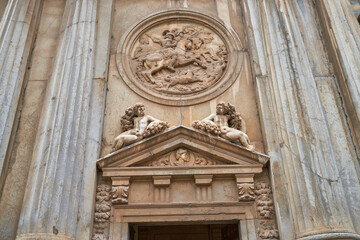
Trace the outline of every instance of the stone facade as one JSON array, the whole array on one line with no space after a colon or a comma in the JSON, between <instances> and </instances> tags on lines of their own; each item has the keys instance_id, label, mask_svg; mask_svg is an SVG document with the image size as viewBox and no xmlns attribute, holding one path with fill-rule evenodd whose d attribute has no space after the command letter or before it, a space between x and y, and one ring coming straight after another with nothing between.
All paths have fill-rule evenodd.
<instances>
[{"instance_id":1,"label":"stone facade","mask_svg":"<svg viewBox=\"0 0 360 240\"><path fill-rule=\"evenodd\" d=\"M360 239L360 53L359 2L352 0L210 0L152 0L4 0L0 4L0 239L136 239L130 227L155 224L195 224L199 230L202 224L218 223L212 227L214 240L221 236L220 225L229 221L238 224L239 240L281 239Z\"/></svg>"}]
</instances>

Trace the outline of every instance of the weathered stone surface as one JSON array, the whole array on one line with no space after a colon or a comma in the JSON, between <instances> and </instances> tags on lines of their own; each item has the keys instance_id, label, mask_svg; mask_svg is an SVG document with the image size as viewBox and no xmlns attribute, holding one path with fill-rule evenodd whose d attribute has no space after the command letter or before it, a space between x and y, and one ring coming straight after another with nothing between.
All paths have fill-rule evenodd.
<instances>
[{"instance_id":1,"label":"weathered stone surface","mask_svg":"<svg viewBox=\"0 0 360 240\"><path fill-rule=\"evenodd\" d=\"M12 149L13 141L16 129L18 124L17 113L19 109L22 90L25 86L25 74L28 61L28 57L32 47L33 41L34 33L37 28L36 22L38 18L41 1L23 0L25 1L9 1L7 5L0 23L0 107L0 183L0 188L3 187L9 156Z\"/></svg>"},{"instance_id":2,"label":"weathered stone surface","mask_svg":"<svg viewBox=\"0 0 360 240\"><path fill-rule=\"evenodd\" d=\"M330 92L325 93L329 88L319 75L331 74L330 69L323 65L327 64L328 60L322 49L317 50L319 54L311 52L308 42L319 42L318 21L313 15L314 5L309 1L272 1L265 2L259 1L247 1L243 6L249 11L247 18L251 23L249 30L252 39L257 39L251 48L254 60L260 64L255 70L257 82L258 95L267 148L271 157L271 170L275 198L277 202L275 209L278 217L280 237L284 239L306 238L313 239L320 239L320 233L326 233L326 239L350 232L351 238L357 239L357 221L356 206L353 210L352 199L358 198L359 190L352 190L351 197L347 195L350 181L358 187L359 181L358 177L349 181L344 166L350 171L355 171L349 175L358 176L358 166L354 152L354 146L349 139L349 129L345 124L342 132L341 121L334 124L333 119L343 114L342 105L335 101L338 93ZM301 31L304 25L311 28L310 33L305 35ZM262 28L262 36L252 30ZM314 19L311 26L307 18ZM333 136L341 133L342 137ZM345 164L346 159L353 159ZM341 158L339 152L344 152ZM295 17L301 13L302 17ZM306 56L303 52L309 52ZM327 79L332 79L329 75Z\"/></svg>"},{"instance_id":3,"label":"weathered stone surface","mask_svg":"<svg viewBox=\"0 0 360 240\"><path fill-rule=\"evenodd\" d=\"M360 60L360 35L358 18L355 14L359 11L358 1L330 1L322 0L316 2L325 38L324 39L331 60L334 68L334 73L337 79L337 83L342 93L343 100L345 104L346 113L349 119L349 123L352 129L353 140L359 149L360 147L360 80L360 67L358 63ZM358 151L358 159L359 157L359 150Z\"/></svg>"},{"instance_id":4,"label":"weathered stone surface","mask_svg":"<svg viewBox=\"0 0 360 240\"><path fill-rule=\"evenodd\" d=\"M85 163L86 145L88 134L88 128L91 117L90 105L93 86L93 59L95 43L95 32L97 1L78 1L68 0L66 4L62 24L60 30L60 38L52 74L47 87L45 102L40 120L34 151L32 155L32 163L17 233L17 238L21 239L44 238L50 238L55 237L61 239L75 239L79 208L82 196L82 183L84 179L83 170Z\"/></svg>"},{"instance_id":5,"label":"weathered stone surface","mask_svg":"<svg viewBox=\"0 0 360 240\"><path fill-rule=\"evenodd\" d=\"M31 157L35 140L38 124L41 113L42 101L45 95L46 81L29 81L24 97L25 101L20 119L19 126L14 142L14 149L10 161L3 189L2 190L0 205L1 212L0 217L0 239L14 239L16 235L25 190L31 163Z\"/></svg>"},{"instance_id":6,"label":"weathered stone surface","mask_svg":"<svg viewBox=\"0 0 360 240\"><path fill-rule=\"evenodd\" d=\"M270 220L262 227L259 235L273 236L277 234L273 204L269 183L254 183L254 175L262 173L265 162L262 163L260 159L268 157L260 153L249 150L225 140L181 126L180 126L134 144L106 156L98 161L98 165L101 170L103 179L111 179L112 189L110 193L114 218L110 221L110 234L108 234L106 224L99 230L95 229L94 236L114 238L111 233L117 229L119 224L135 222L201 221L213 219L223 220L230 219L242 220L253 219L255 204L260 219ZM201 156L203 163L212 160L212 164L195 164L197 156ZM103 183L98 188L105 197L106 193ZM174 151L171 151L174 145L180 147ZM212 146L211 153L204 151ZM127 237L123 233L119 233L123 238ZM213 141L220 141L215 146ZM98 226L98 218L94 223ZM99 200L99 194L95 199ZM208 210L210 206L213 210Z\"/></svg>"},{"instance_id":7,"label":"weathered stone surface","mask_svg":"<svg viewBox=\"0 0 360 240\"><path fill-rule=\"evenodd\" d=\"M312 0L156 0L112 0L106 1L86 0L37 0L31 1L5 0L0 2L0 41L0 74L1 84L0 92L2 131L0 146L3 156L0 199L0 239L15 239L17 230L19 239L127 239L138 228L133 223L148 224L181 222L238 221L241 240L278 239L359 239L360 228L359 103L359 24L356 19L360 11L358 1ZM112 151L113 140L126 128L121 123L123 113L137 102L144 103L148 115L167 122L173 127ZM222 114L213 114L220 102L232 103L241 116L240 126L231 127L245 133L242 123L246 121L246 134L257 152L251 151L216 134L212 135L190 128L194 120L217 122ZM211 228L214 240L220 237L219 228ZM222 45L227 49L227 57L218 53ZM144 84L144 91L136 91L135 84ZM159 53L163 57L146 63L150 58ZM151 71L149 78L140 79ZM122 41L129 36L131 41Z\"/></svg>"}]
</instances>

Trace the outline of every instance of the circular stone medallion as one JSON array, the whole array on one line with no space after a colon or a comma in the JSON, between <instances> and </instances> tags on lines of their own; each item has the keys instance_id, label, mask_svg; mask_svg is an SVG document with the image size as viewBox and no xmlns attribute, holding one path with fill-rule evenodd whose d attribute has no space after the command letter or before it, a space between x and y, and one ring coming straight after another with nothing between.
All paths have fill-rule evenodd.
<instances>
[{"instance_id":1,"label":"circular stone medallion","mask_svg":"<svg viewBox=\"0 0 360 240\"><path fill-rule=\"evenodd\" d=\"M228 30L220 21L215 18L195 12L184 10L173 10L155 14L146 18L136 25L123 37L118 46L116 58L118 68L121 75L128 86L141 96L158 103L177 106L190 105L206 101L217 96L227 89L235 80L240 71L242 60L236 36L233 32Z\"/></svg>"}]
</instances>

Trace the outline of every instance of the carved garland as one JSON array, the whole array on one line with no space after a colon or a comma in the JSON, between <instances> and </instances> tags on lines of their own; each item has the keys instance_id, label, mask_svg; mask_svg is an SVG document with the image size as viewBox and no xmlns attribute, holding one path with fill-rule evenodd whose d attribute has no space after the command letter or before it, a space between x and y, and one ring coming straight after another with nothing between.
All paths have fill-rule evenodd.
<instances>
[{"instance_id":1,"label":"carved garland","mask_svg":"<svg viewBox=\"0 0 360 240\"><path fill-rule=\"evenodd\" d=\"M109 222L111 214L111 187L107 185L100 185L97 187L96 202L95 206L94 229L93 240L105 240L108 238L107 237L104 230L109 228Z\"/></svg>"},{"instance_id":2,"label":"carved garland","mask_svg":"<svg viewBox=\"0 0 360 240\"><path fill-rule=\"evenodd\" d=\"M111 208L112 204L128 204L128 193L129 185L117 186L111 187L107 185L102 184L97 187L96 201L95 206L94 227L92 240L108 240L108 232L110 221L111 212Z\"/></svg>"},{"instance_id":3,"label":"carved garland","mask_svg":"<svg viewBox=\"0 0 360 240\"><path fill-rule=\"evenodd\" d=\"M255 186L256 201L257 213L259 221L259 226L260 228L259 233L259 237L267 240L278 239L279 235L276 224L275 217L273 202L271 194L271 189L268 183L256 183Z\"/></svg>"}]
</instances>

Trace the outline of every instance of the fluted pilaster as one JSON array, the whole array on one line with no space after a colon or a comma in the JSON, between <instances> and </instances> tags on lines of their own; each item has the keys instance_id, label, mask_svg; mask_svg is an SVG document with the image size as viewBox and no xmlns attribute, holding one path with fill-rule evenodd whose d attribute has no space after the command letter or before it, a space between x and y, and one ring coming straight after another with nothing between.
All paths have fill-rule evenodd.
<instances>
[{"instance_id":1,"label":"fluted pilaster","mask_svg":"<svg viewBox=\"0 0 360 240\"><path fill-rule=\"evenodd\" d=\"M9 0L0 23L0 137L0 188L2 187L5 176L7 161L6 159L11 149L12 142L11 138L13 130L16 128L16 118L22 91L24 84L24 78L29 55L33 41L33 35L35 31L37 15L40 8L41 0Z\"/></svg>"},{"instance_id":2,"label":"fluted pilaster","mask_svg":"<svg viewBox=\"0 0 360 240\"><path fill-rule=\"evenodd\" d=\"M360 155L360 64L360 31L359 24L351 7L350 0L336 1L321 0L315 2L318 8L321 21L328 50L329 48L329 55L336 70L336 75L339 86L343 94L344 101L348 110L347 114L352 125L354 140L357 145L358 151L358 155Z\"/></svg>"},{"instance_id":3,"label":"fluted pilaster","mask_svg":"<svg viewBox=\"0 0 360 240\"><path fill-rule=\"evenodd\" d=\"M30 172L18 229L17 239L75 239L78 220L78 215L83 195L82 191L84 178L84 168L87 164L85 159L86 151L86 143L89 136L89 124L91 120L91 111L90 106L92 102L95 34L97 0L67 0L62 22L59 44L51 78L48 85L33 154Z\"/></svg>"},{"instance_id":4,"label":"fluted pilaster","mask_svg":"<svg viewBox=\"0 0 360 240\"><path fill-rule=\"evenodd\" d=\"M271 158L271 170L276 211L281 239L360 239L356 226L358 222L352 211L357 210L353 203L354 199L360 200L359 182L355 158L354 147L349 136L349 131L346 127L346 119L338 102L339 98L332 75L325 70L316 68L322 64L328 64L326 60L322 60L322 49L320 44L316 53L312 53L302 31L303 27L299 22L303 20L298 14L308 10L305 6L312 6L310 1L303 1L298 5L297 1L253 1L247 0L244 5L246 17L250 24L249 29L249 38L254 40L251 48L251 52L255 65L254 71L267 151ZM317 28L316 24L312 25L308 23L307 28ZM354 189L350 184L357 185ZM348 174L353 177L349 179Z\"/></svg>"}]
</instances>

